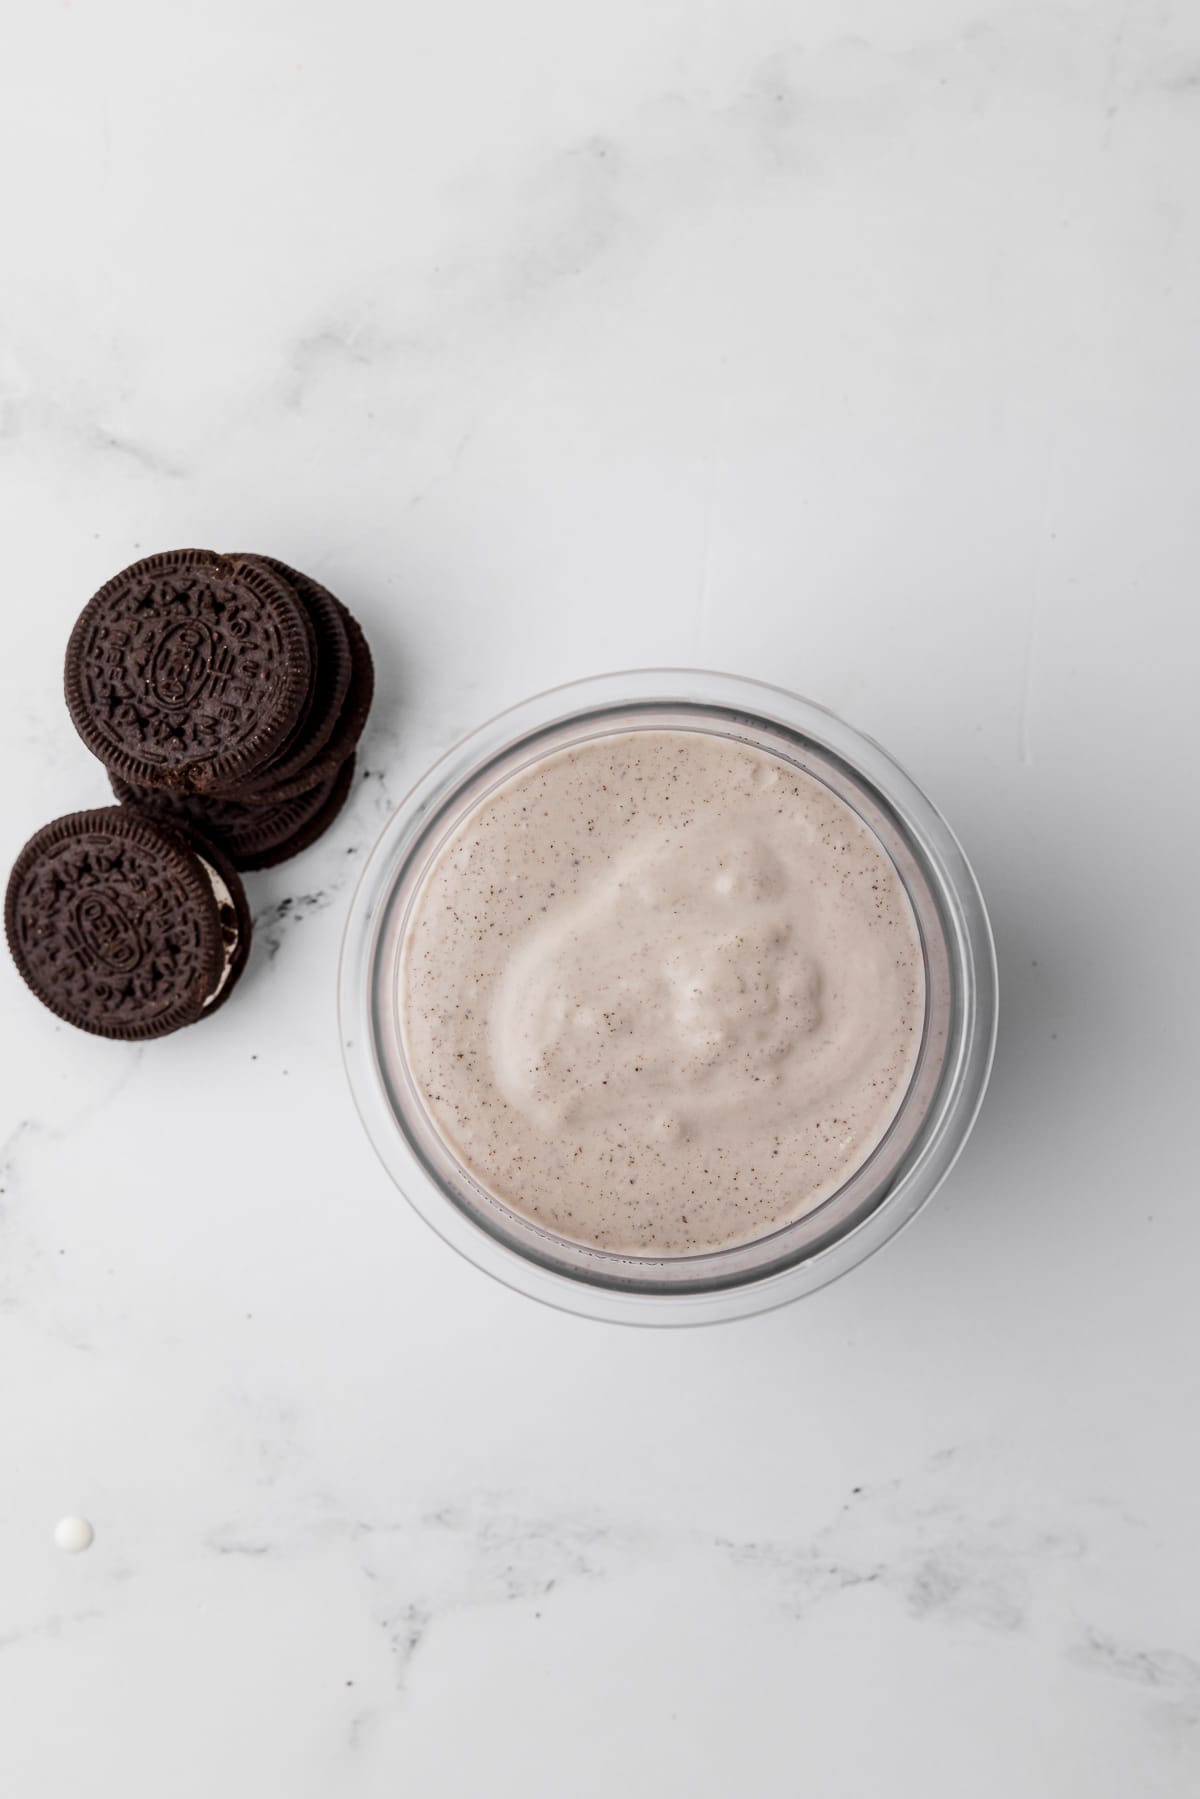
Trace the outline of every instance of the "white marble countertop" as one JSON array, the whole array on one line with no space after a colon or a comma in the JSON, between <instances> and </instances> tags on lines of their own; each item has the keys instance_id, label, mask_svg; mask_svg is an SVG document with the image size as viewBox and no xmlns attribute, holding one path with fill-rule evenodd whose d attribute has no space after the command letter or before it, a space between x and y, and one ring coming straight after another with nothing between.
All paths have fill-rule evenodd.
<instances>
[{"instance_id":1,"label":"white marble countertop","mask_svg":"<svg viewBox=\"0 0 1200 1799\"><path fill-rule=\"evenodd\" d=\"M1196 1065L1196 471L1200 457L1200 14L1188 0L1021 6L950 0L586 0L214 1L203 7L10 3L0 72L3 859L47 818L106 798L60 702L60 652L77 608L136 554L188 542L270 551L315 572L363 617L378 656L380 691L354 804L319 848L250 884L258 939L242 992L212 1024L133 1050L62 1028L0 972L0 1785L16 1799L518 1798L1183 1799L1200 1788L1200 1219L1191 1145ZM653 661L723 667L803 690L887 743L961 830L994 910L1005 1011L993 1090L972 1144L937 1202L897 1244L840 1284L776 1316L712 1331L638 1334L551 1315L463 1265L406 1209L358 1129L338 1058L334 970L355 868L413 775L484 715L558 680ZM63 1554L52 1533L73 1512L95 1526L87 1554Z\"/></svg>"}]
</instances>

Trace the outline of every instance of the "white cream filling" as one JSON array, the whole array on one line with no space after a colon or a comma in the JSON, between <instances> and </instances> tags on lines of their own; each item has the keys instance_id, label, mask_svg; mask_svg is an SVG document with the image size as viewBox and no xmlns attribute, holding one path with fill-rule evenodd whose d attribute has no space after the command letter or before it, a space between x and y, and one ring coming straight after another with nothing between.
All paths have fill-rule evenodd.
<instances>
[{"instance_id":1,"label":"white cream filling","mask_svg":"<svg viewBox=\"0 0 1200 1799\"><path fill-rule=\"evenodd\" d=\"M206 874L219 910L227 908L236 922L238 915L231 891L217 870L198 852L194 852ZM216 985L203 1003L205 1008L212 1005L228 983L240 939L240 932L235 926L234 934L224 947L225 963Z\"/></svg>"}]
</instances>

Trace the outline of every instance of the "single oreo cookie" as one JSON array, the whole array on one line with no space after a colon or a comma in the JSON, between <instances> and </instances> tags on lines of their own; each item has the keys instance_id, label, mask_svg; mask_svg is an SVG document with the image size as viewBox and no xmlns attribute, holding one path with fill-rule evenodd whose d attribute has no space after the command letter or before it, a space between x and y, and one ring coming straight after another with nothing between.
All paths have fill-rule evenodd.
<instances>
[{"instance_id":1,"label":"single oreo cookie","mask_svg":"<svg viewBox=\"0 0 1200 1799\"><path fill-rule=\"evenodd\" d=\"M367 720L374 695L374 665L369 648L359 624L341 603L334 600L350 646L351 670L348 689L338 720L325 747L293 775L278 778L273 767L268 767L238 789L237 797L279 803L308 791L332 778L355 750Z\"/></svg>"},{"instance_id":2,"label":"single oreo cookie","mask_svg":"<svg viewBox=\"0 0 1200 1799\"><path fill-rule=\"evenodd\" d=\"M344 621L344 610L331 593L318 582L272 557L246 556L245 561L260 564L294 592L313 628L315 648L313 695L309 707L289 742L273 755L268 769L251 778L251 785L260 784L274 789L303 774L329 743L341 719L350 686L353 669L350 640ZM236 790L230 789L230 797L237 797Z\"/></svg>"},{"instance_id":3,"label":"single oreo cookie","mask_svg":"<svg viewBox=\"0 0 1200 1799\"><path fill-rule=\"evenodd\" d=\"M202 832L209 842L218 845L237 869L244 871L273 867L319 836L333 816L325 811L343 771L339 772L307 792L278 803L268 799L256 801L209 795L170 794L158 790L133 787L114 776L109 777L117 801L134 807L154 819Z\"/></svg>"},{"instance_id":4,"label":"single oreo cookie","mask_svg":"<svg viewBox=\"0 0 1200 1799\"><path fill-rule=\"evenodd\" d=\"M65 672L66 701L83 742L119 777L135 785L196 792L228 787L256 773L286 744L311 701L314 676L313 626L295 594L277 575L254 559L188 549L151 556L125 569L98 591L79 616L68 645Z\"/></svg>"},{"instance_id":5,"label":"single oreo cookie","mask_svg":"<svg viewBox=\"0 0 1200 1799\"><path fill-rule=\"evenodd\" d=\"M217 848L131 810L115 807L72 814L43 827L24 847L11 873L5 901L5 928L11 952L24 980L49 1009L74 1026L111 1039L140 1040L161 1036L205 1017L227 998L247 959L251 918L239 877Z\"/></svg>"}]
</instances>

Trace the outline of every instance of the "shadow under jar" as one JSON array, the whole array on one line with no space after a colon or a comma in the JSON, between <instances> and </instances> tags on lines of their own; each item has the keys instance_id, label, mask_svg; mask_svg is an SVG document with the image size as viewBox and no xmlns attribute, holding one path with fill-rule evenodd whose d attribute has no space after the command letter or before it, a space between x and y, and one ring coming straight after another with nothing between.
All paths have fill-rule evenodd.
<instances>
[{"instance_id":1,"label":"shadow under jar","mask_svg":"<svg viewBox=\"0 0 1200 1799\"><path fill-rule=\"evenodd\" d=\"M354 1097L382 1161L422 1217L474 1263L529 1296L599 1319L660 1325L718 1321L761 1311L813 1290L865 1258L913 1217L948 1172L973 1123L989 1073L996 1023L996 967L986 912L965 857L937 810L879 747L816 705L760 683L713 673L653 670L603 676L535 697L482 727L427 773L386 827L365 869L347 924L340 981L342 1036Z\"/></svg>"}]
</instances>

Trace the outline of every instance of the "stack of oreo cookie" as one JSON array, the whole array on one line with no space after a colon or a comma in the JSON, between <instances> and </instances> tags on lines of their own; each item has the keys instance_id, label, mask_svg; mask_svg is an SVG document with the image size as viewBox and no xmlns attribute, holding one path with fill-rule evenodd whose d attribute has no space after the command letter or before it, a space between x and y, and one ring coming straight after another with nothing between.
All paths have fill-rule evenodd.
<instances>
[{"instance_id":1,"label":"stack of oreo cookie","mask_svg":"<svg viewBox=\"0 0 1200 1799\"><path fill-rule=\"evenodd\" d=\"M70 714L85 744L104 762L119 806L62 818L34 835L14 867L6 899L6 930L16 963L29 985L60 1017L102 1035L135 1039L162 1035L211 1012L230 992L247 957L251 920L238 872L272 866L312 844L336 817L351 787L357 743L373 697L373 664L362 631L344 606L317 582L271 558L188 549L149 557L116 575L88 603L71 633L64 685Z\"/></svg>"},{"instance_id":2,"label":"stack of oreo cookie","mask_svg":"<svg viewBox=\"0 0 1200 1799\"><path fill-rule=\"evenodd\" d=\"M184 550L146 558L114 577L88 602L72 633L66 657L66 700L84 743L105 763L116 798L162 820L198 827L241 870L266 868L297 853L319 838L343 805L353 778L354 754L373 696L373 664L363 634L345 607L319 583L271 558Z\"/></svg>"}]
</instances>

